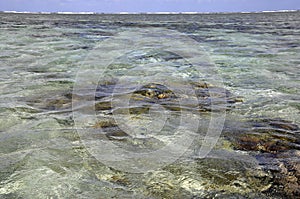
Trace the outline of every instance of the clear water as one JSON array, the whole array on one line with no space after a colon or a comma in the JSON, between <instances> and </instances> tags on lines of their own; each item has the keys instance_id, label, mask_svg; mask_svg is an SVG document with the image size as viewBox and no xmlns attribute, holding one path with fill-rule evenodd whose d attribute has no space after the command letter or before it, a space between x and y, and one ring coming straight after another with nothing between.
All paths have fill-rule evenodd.
<instances>
[{"instance_id":1,"label":"clear water","mask_svg":"<svg viewBox=\"0 0 300 199\"><path fill-rule=\"evenodd\" d=\"M269 197L265 192L272 185L272 177L265 181L261 180L262 176L269 177L266 171L262 169L257 156L244 151L235 150L226 139L221 136L213 151L204 159L197 159L190 153L171 165L144 173L130 173L110 167L97 159L87 145L93 145L93 140L84 141L83 135L87 128L94 129L87 136L97 139L94 134L98 129L93 127L95 121L87 119L80 123L74 123L71 94L83 69L103 66L105 61L96 63L100 66L88 65L96 49L110 39L118 38L119 33L127 32L127 40L136 42L139 31L151 28L165 28L171 31L176 31L198 42L207 60L214 65L214 71L224 87L235 96L241 96L244 102L238 103L225 114L229 129L234 128L250 118L282 118L300 126L300 29L300 12L288 13L238 14L182 15L60 15L0 14L0 159L0 198L191 198L244 197L248 198ZM126 115L117 105L122 104L122 95L156 78L184 79L184 81L204 81L215 84L214 76L202 68L200 75L195 65L190 66L188 60L166 59L170 55L161 49L157 51L157 43L148 41L149 48L136 50L128 43L123 47L127 50L124 56L121 45L119 55L105 72L104 78L94 82L92 76L86 84L91 85L84 95L95 89L98 84L122 78L115 93L116 104L114 116L131 126L131 133L141 139L132 139L130 144L112 140L116 145L132 151L138 150L143 151L154 150L169 142L176 136L171 132L179 126L186 130L184 123L180 123L180 113L174 113L167 122L160 126L167 112L159 105L153 107L150 111L157 121L145 114ZM112 119L108 109L96 112L96 118L100 121ZM207 128L206 121L211 117L210 113L202 113L200 135ZM291 158L295 161L299 161L300 155L299 149L289 151L287 159ZM196 109L190 107L185 116L189 118L196 118ZM176 89L183 89L175 82L169 81L169 87ZM146 133L153 133L150 140L141 141ZM109 95L95 102L112 101ZM163 42L170 39L165 35L157 38ZM73 95L73 109L77 109L76 99ZM89 118L88 114L80 112L79 117ZM151 165L151 160L145 160L142 165ZM93 103L94 99L87 98L87 104ZM141 102L137 108L145 107L145 102ZM156 132L154 126L158 128L163 130ZM196 150L192 146L188 151ZM196 139L194 146L199 145Z\"/></svg>"}]
</instances>

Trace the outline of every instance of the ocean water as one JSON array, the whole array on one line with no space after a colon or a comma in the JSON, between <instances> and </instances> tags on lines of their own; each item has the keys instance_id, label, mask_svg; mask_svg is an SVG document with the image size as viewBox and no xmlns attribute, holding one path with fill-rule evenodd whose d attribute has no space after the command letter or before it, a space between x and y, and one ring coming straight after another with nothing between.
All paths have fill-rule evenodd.
<instances>
[{"instance_id":1,"label":"ocean water","mask_svg":"<svg viewBox=\"0 0 300 199\"><path fill-rule=\"evenodd\" d=\"M279 13L167 15L116 15L0 14L0 178L0 198L229 198L292 198L300 196L300 84L300 11Z\"/></svg>"}]
</instances>

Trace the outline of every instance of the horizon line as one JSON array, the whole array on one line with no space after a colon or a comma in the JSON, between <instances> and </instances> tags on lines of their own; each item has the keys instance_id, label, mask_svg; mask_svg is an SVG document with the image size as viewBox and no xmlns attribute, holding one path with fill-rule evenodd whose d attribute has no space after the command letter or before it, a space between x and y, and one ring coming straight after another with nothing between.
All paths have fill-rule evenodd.
<instances>
[{"instance_id":1,"label":"horizon line","mask_svg":"<svg viewBox=\"0 0 300 199\"><path fill-rule=\"evenodd\" d=\"M0 13L7 13L26 14L80 14L85 15L83 14L90 15L95 14L93 15L102 14L117 14L124 15L129 14L127 15L134 14L216 14L221 13L219 14L224 14L229 13L227 14L236 13L246 13L244 14L251 13L265 13L284 12L298 12L300 11L299 9L297 10L272 10L258 11L254 11L244 12L246 11L241 12L235 11L237 12L70 12L66 11L60 12L62 11L54 12L46 12L40 11L35 12L25 11L0 11Z\"/></svg>"}]
</instances>

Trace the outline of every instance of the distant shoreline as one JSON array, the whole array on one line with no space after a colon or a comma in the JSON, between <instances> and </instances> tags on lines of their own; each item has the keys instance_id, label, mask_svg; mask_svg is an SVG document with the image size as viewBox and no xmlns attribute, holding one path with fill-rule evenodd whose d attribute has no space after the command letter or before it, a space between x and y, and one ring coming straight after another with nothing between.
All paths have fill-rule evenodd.
<instances>
[{"instance_id":1,"label":"distant shoreline","mask_svg":"<svg viewBox=\"0 0 300 199\"><path fill-rule=\"evenodd\" d=\"M281 13L296 12L300 12L300 10L277 10L273 11L266 11L246 12L124 12L108 13L88 12L32 12L22 11L23 12L16 11L0 11L0 13L17 14L36 14L55 15L148 15L146 14L153 15L187 15L206 14L246 14L265 13Z\"/></svg>"}]
</instances>

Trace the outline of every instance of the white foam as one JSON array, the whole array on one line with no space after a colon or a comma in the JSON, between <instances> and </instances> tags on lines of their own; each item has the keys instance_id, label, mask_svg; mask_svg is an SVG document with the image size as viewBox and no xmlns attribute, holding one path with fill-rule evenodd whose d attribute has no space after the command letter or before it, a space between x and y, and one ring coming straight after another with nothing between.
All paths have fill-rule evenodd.
<instances>
[{"instance_id":1,"label":"white foam","mask_svg":"<svg viewBox=\"0 0 300 199\"><path fill-rule=\"evenodd\" d=\"M296 12L299 10L275 10L273 11L262 11L263 13L267 13L280 12Z\"/></svg>"}]
</instances>

